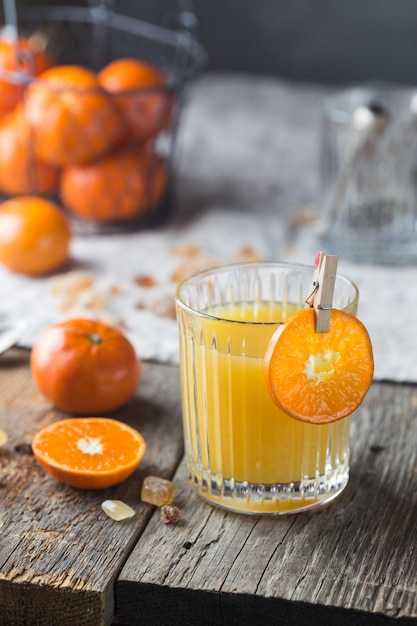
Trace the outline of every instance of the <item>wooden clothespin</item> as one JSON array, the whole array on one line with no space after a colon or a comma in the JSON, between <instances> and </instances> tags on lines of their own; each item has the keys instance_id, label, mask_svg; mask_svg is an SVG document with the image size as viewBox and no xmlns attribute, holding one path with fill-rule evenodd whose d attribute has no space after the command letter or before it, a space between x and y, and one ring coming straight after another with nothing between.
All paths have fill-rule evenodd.
<instances>
[{"instance_id":1,"label":"wooden clothespin","mask_svg":"<svg viewBox=\"0 0 417 626\"><path fill-rule=\"evenodd\" d=\"M338 259L338 255L327 255L320 251L317 256L314 264L315 268L313 276L313 290L306 299L306 306L314 307L316 314L316 332L322 333L329 331L330 315L332 306Z\"/></svg>"}]
</instances>

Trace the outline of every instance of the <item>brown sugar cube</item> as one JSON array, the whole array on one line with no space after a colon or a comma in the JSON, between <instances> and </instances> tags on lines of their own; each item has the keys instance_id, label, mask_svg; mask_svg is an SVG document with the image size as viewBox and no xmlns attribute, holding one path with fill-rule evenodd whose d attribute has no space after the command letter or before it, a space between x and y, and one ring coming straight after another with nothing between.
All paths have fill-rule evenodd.
<instances>
[{"instance_id":1,"label":"brown sugar cube","mask_svg":"<svg viewBox=\"0 0 417 626\"><path fill-rule=\"evenodd\" d=\"M155 476L149 476L144 479L141 492L141 497L142 501L158 506L170 505L174 499L175 493L175 486L171 481Z\"/></svg>"}]
</instances>

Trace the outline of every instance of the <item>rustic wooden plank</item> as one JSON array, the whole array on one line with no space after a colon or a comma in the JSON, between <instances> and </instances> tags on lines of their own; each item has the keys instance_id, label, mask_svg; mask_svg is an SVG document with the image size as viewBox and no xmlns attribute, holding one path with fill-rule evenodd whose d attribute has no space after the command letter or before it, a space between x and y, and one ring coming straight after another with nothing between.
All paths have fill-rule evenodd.
<instances>
[{"instance_id":1,"label":"rustic wooden plank","mask_svg":"<svg viewBox=\"0 0 417 626\"><path fill-rule=\"evenodd\" d=\"M176 499L183 512L182 520L178 526L163 526L156 511L123 568L116 585L116 613L120 623L139 624L272 624L299 625L316 623L346 626L366 624L384 625L417 624L417 461L416 457L417 421L417 386L375 383L353 421L351 479L344 493L336 501L319 511L280 518L238 515L222 511L202 502L185 482L185 467L181 466L175 478L178 494Z\"/></svg>"},{"instance_id":2,"label":"rustic wooden plank","mask_svg":"<svg viewBox=\"0 0 417 626\"><path fill-rule=\"evenodd\" d=\"M100 492L76 490L56 482L37 465L29 446L33 434L42 426L65 415L55 410L39 394L33 383L28 365L28 352L12 351L0 359L0 426L9 433L9 441L0 452L0 520L1 531L0 554L0 624L7 626L57 624L61 626L95 626L111 623L114 611L113 583L117 574L146 524L152 511L151 507L140 502L140 488L144 476L153 473L168 477L172 476L183 453L182 434L180 424L178 369L174 367L145 363L142 382L136 395L126 407L111 415L127 422L141 431L148 445L143 462L134 475L121 485ZM122 499L138 513L135 517L120 523L112 521L101 511L100 504L106 498Z\"/></svg>"}]
</instances>

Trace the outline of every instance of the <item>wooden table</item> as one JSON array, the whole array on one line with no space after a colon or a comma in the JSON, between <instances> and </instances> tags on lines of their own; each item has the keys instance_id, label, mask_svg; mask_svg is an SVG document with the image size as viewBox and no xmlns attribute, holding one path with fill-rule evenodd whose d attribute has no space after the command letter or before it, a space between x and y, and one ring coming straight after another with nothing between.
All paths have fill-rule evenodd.
<instances>
[{"instance_id":1,"label":"wooden table","mask_svg":"<svg viewBox=\"0 0 417 626\"><path fill-rule=\"evenodd\" d=\"M178 367L145 362L143 381L130 405L112 415L140 429L148 444L147 454L136 473L122 485L100 492L81 492L56 482L40 469L30 451L31 438L38 429L62 416L37 392L31 377L27 351L15 349L0 357L0 427L9 432L9 441L0 451L0 624L7 626L97 626L101 624L192 625L242 624L247 625L406 625L417 624L417 386L375 382L353 421L351 479L344 493L332 504L318 512L278 518L237 515L211 507L195 496L186 482L183 455ZM163 525L158 509L140 502L141 480L151 473L173 479L177 488L176 502L183 514L179 525ZM114 522L103 513L99 504L107 498L123 500L134 508L137 516L123 522Z\"/></svg>"}]
</instances>

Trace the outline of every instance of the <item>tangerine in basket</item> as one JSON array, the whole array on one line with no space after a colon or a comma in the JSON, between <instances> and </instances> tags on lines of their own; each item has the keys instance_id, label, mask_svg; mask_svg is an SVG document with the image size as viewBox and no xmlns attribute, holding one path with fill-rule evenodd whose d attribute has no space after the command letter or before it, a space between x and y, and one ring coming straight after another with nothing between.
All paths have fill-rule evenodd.
<instances>
[{"instance_id":1,"label":"tangerine in basket","mask_svg":"<svg viewBox=\"0 0 417 626\"><path fill-rule=\"evenodd\" d=\"M57 269L68 260L71 238L71 230L67 219L56 204L45 199L33 196L22 196L7 200L0 205L0 262L11 271L29 275L42 275Z\"/></svg>"},{"instance_id":2,"label":"tangerine in basket","mask_svg":"<svg viewBox=\"0 0 417 626\"><path fill-rule=\"evenodd\" d=\"M131 475L140 463L146 450L146 444L141 434L136 430L124 423L110 418L98 417L94 418L71 418L56 422L40 430L35 436L32 442L32 448L35 458L44 469L59 481L79 489L102 489L110 487L123 481Z\"/></svg>"},{"instance_id":3,"label":"tangerine in basket","mask_svg":"<svg viewBox=\"0 0 417 626\"><path fill-rule=\"evenodd\" d=\"M25 87L24 77L29 82L31 77L37 76L44 71L53 65L53 60L46 51L43 39L40 37L33 36L29 38L21 37L18 39L13 36L9 37L5 35L0 37L0 119L10 112L22 98ZM12 74L20 74L19 80Z\"/></svg>"},{"instance_id":4,"label":"tangerine in basket","mask_svg":"<svg viewBox=\"0 0 417 626\"><path fill-rule=\"evenodd\" d=\"M73 414L95 415L112 411L127 403L134 393L139 383L141 375L141 363L131 343L125 335L116 328L95 320L76 318L52 325L41 334L32 349L30 361L31 371L35 382L40 392L58 408Z\"/></svg>"},{"instance_id":5,"label":"tangerine in basket","mask_svg":"<svg viewBox=\"0 0 417 626\"><path fill-rule=\"evenodd\" d=\"M329 330L323 333L315 333L315 310L311 307L299 311L277 329L268 346L264 361L264 380L271 398L279 408L289 415L300 420L317 424L329 423L347 417L361 404L372 382L374 365L371 342L366 328L356 317L335 308L331 312Z\"/></svg>"},{"instance_id":6,"label":"tangerine in basket","mask_svg":"<svg viewBox=\"0 0 417 626\"><path fill-rule=\"evenodd\" d=\"M109 93L115 95L114 99L122 111L135 138L141 140L149 139L154 136L166 125L170 108L170 95L166 89L166 79L162 72L155 66L135 58L123 58L111 62L98 73L98 80L102 87Z\"/></svg>"},{"instance_id":7,"label":"tangerine in basket","mask_svg":"<svg viewBox=\"0 0 417 626\"><path fill-rule=\"evenodd\" d=\"M62 173L60 185L60 196L63 203L73 214L82 219L99 223L118 222L140 217L149 210L157 206L165 191L167 182L167 169L164 161L157 156L145 150L127 148L109 155L88 165L67 167Z\"/></svg>"},{"instance_id":8,"label":"tangerine in basket","mask_svg":"<svg viewBox=\"0 0 417 626\"><path fill-rule=\"evenodd\" d=\"M41 160L57 166L88 162L107 151L124 131L123 119L116 105L111 98L100 86L94 73L88 69L77 65L56 66L44 72L28 87L25 98L25 113L32 132L36 156Z\"/></svg>"},{"instance_id":9,"label":"tangerine in basket","mask_svg":"<svg viewBox=\"0 0 417 626\"><path fill-rule=\"evenodd\" d=\"M0 192L10 195L39 194L50 194L58 187L59 170L51 165L40 161L33 155L30 130L28 126L21 106L17 105L13 111L0 122Z\"/></svg>"}]
</instances>

